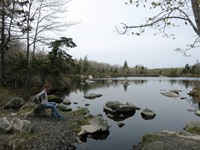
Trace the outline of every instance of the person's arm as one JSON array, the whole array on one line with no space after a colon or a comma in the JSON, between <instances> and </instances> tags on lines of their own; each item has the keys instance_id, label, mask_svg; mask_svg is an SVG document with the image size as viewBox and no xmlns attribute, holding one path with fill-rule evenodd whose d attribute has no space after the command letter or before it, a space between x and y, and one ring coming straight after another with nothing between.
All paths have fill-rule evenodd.
<instances>
[{"instance_id":1,"label":"person's arm","mask_svg":"<svg viewBox=\"0 0 200 150\"><path fill-rule=\"evenodd\" d=\"M46 93L44 89L43 91L42 91L36 95L36 99L38 100L38 105L41 105L43 100L43 99L47 99L45 97Z\"/></svg>"}]
</instances>

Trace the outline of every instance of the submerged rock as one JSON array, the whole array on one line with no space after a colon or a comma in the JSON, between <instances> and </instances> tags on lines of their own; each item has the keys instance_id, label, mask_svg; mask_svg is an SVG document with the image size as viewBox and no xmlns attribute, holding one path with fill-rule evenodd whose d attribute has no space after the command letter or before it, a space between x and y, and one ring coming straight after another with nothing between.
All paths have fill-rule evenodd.
<instances>
[{"instance_id":1,"label":"submerged rock","mask_svg":"<svg viewBox=\"0 0 200 150\"><path fill-rule=\"evenodd\" d=\"M121 122L119 122L118 124L118 128L119 126L120 128L124 126L125 124Z\"/></svg>"}]
</instances>

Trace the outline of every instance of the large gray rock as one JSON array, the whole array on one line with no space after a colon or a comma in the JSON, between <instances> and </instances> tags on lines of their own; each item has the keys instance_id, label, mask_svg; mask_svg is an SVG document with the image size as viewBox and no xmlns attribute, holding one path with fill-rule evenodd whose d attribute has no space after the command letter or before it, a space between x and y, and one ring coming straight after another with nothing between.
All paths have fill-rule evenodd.
<instances>
[{"instance_id":1,"label":"large gray rock","mask_svg":"<svg viewBox=\"0 0 200 150\"><path fill-rule=\"evenodd\" d=\"M5 104L4 108L6 109L15 108L13 109L17 108L20 108L23 104L24 106L25 100L21 97L15 97L10 100L12 101L10 101L6 104Z\"/></svg>"},{"instance_id":2,"label":"large gray rock","mask_svg":"<svg viewBox=\"0 0 200 150\"><path fill-rule=\"evenodd\" d=\"M105 121L101 115L97 115L99 116L96 116L91 119L90 120L89 122L91 125L98 126L98 131L107 131L109 128L109 126L106 120Z\"/></svg>"},{"instance_id":3,"label":"large gray rock","mask_svg":"<svg viewBox=\"0 0 200 150\"><path fill-rule=\"evenodd\" d=\"M11 125L7 119L7 117L2 117L4 118L0 118L0 133L7 133L12 130L10 129L12 128Z\"/></svg>"},{"instance_id":4,"label":"large gray rock","mask_svg":"<svg viewBox=\"0 0 200 150\"><path fill-rule=\"evenodd\" d=\"M135 114L136 110L138 110L142 109L138 107L132 103L128 102L125 103L127 104L123 104L118 101L108 101L103 108L104 108L104 112L106 113L107 117L115 121L122 121L128 118L133 116Z\"/></svg>"},{"instance_id":5,"label":"large gray rock","mask_svg":"<svg viewBox=\"0 0 200 150\"><path fill-rule=\"evenodd\" d=\"M33 132L33 126L32 126L30 121L28 120L22 120L18 118L12 118L10 123L13 129L20 131L20 132L31 133Z\"/></svg>"},{"instance_id":6,"label":"large gray rock","mask_svg":"<svg viewBox=\"0 0 200 150\"><path fill-rule=\"evenodd\" d=\"M136 111L134 110L139 110L140 108L129 102L128 102L125 104L123 104L118 101L109 101L105 104L106 108L105 106L104 109L111 112L112 114L112 112L121 113L128 113Z\"/></svg>"},{"instance_id":7,"label":"large gray rock","mask_svg":"<svg viewBox=\"0 0 200 150\"><path fill-rule=\"evenodd\" d=\"M94 133L99 132L101 132L108 131L110 126L108 124L106 120L105 121L101 115L98 116L96 116L92 117L89 121L89 124L81 126L81 131L77 134L80 136Z\"/></svg>"},{"instance_id":8,"label":"large gray rock","mask_svg":"<svg viewBox=\"0 0 200 150\"><path fill-rule=\"evenodd\" d=\"M24 116L29 117L42 117L47 116L47 114L44 108L43 108L39 106L33 109Z\"/></svg>"}]
</instances>

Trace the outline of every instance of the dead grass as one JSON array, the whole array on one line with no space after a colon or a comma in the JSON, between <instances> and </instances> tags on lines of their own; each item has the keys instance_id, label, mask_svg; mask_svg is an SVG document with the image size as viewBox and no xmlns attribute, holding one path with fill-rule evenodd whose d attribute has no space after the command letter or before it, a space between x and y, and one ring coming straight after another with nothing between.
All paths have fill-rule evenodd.
<instances>
[{"instance_id":1,"label":"dead grass","mask_svg":"<svg viewBox=\"0 0 200 150\"><path fill-rule=\"evenodd\" d=\"M23 94L22 95L23 92L22 91L18 89L14 89L2 87L0 87L0 105L1 107L9 101L12 100L10 99L16 96L22 96Z\"/></svg>"}]
</instances>

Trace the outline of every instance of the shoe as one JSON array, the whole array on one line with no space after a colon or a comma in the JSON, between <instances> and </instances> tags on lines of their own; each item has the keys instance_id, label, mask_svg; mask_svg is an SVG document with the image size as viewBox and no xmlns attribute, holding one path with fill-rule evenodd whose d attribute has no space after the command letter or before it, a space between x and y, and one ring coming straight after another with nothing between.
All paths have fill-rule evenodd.
<instances>
[{"instance_id":1,"label":"shoe","mask_svg":"<svg viewBox=\"0 0 200 150\"><path fill-rule=\"evenodd\" d=\"M58 117L60 120L64 119L64 116L60 116Z\"/></svg>"}]
</instances>

